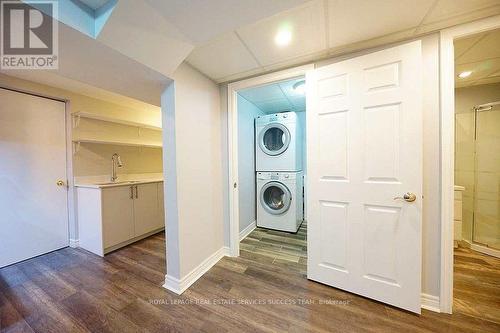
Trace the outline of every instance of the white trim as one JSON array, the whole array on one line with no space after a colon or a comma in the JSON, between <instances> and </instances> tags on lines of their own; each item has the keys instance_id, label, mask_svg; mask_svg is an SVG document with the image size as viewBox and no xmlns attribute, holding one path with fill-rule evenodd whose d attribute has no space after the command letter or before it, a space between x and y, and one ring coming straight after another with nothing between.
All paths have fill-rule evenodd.
<instances>
[{"instance_id":1,"label":"white trim","mask_svg":"<svg viewBox=\"0 0 500 333\"><path fill-rule=\"evenodd\" d=\"M74 248L78 248L79 246L79 239L71 239L70 237L69 242L69 247Z\"/></svg>"},{"instance_id":2,"label":"white trim","mask_svg":"<svg viewBox=\"0 0 500 333\"><path fill-rule=\"evenodd\" d=\"M237 102L237 91L246 88L259 86L275 82L294 78L295 77L304 76L307 71L315 69L313 64L309 64L302 66L243 80L229 84L227 88L228 118L227 126L228 144L228 159L229 163L228 170L229 216L229 229L230 237L229 241L230 255L235 257L239 256L239 209L238 205L239 191L238 187L232 184L238 184L239 177L238 174L238 125Z\"/></svg>"},{"instance_id":3,"label":"white trim","mask_svg":"<svg viewBox=\"0 0 500 333\"><path fill-rule=\"evenodd\" d=\"M73 131L71 117L71 100L65 101L66 141L66 162L67 170L66 174L68 213L68 227L69 235L68 233L69 245L71 247L78 247L78 236L77 206L76 202L77 198L76 193L76 189L74 186L73 159L73 146L72 141ZM76 245L72 246L72 241L77 241ZM71 237L75 237L72 240Z\"/></svg>"},{"instance_id":4,"label":"white trim","mask_svg":"<svg viewBox=\"0 0 500 333\"><path fill-rule=\"evenodd\" d=\"M472 243L471 245L470 243L470 248L475 251L488 255L498 258L500 258L500 250L494 249L483 245Z\"/></svg>"},{"instance_id":5,"label":"white trim","mask_svg":"<svg viewBox=\"0 0 500 333\"><path fill-rule=\"evenodd\" d=\"M219 261L222 258L229 255L229 247L222 247L196 267L190 272L180 280L171 276L167 274L165 277L165 282L163 287L179 295L183 293L187 289L194 283Z\"/></svg>"},{"instance_id":6,"label":"white trim","mask_svg":"<svg viewBox=\"0 0 500 333\"><path fill-rule=\"evenodd\" d=\"M240 242L249 235L252 231L256 229L256 222L255 220L249 224L245 229L239 232L239 238Z\"/></svg>"},{"instance_id":7,"label":"white trim","mask_svg":"<svg viewBox=\"0 0 500 333\"><path fill-rule=\"evenodd\" d=\"M441 312L448 313L452 313L453 295L453 220L454 198L454 93L455 86L454 57L454 50L453 41L458 38L498 28L500 27L500 15L488 18L442 30L440 34L440 80L441 102L441 258L440 281L440 308Z\"/></svg>"},{"instance_id":8,"label":"white trim","mask_svg":"<svg viewBox=\"0 0 500 333\"><path fill-rule=\"evenodd\" d=\"M438 296L431 295L423 293L421 295L421 308L424 309L439 313L440 312L440 300Z\"/></svg>"}]
</instances>

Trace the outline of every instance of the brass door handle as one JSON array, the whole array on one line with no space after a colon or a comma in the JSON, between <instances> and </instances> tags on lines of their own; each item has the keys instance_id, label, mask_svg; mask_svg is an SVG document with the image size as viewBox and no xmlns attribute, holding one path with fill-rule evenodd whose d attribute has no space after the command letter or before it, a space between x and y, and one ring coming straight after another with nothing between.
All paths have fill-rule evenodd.
<instances>
[{"instance_id":1,"label":"brass door handle","mask_svg":"<svg viewBox=\"0 0 500 333\"><path fill-rule=\"evenodd\" d=\"M65 184L63 180L58 180L56 183L57 186L64 186Z\"/></svg>"},{"instance_id":2,"label":"brass door handle","mask_svg":"<svg viewBox=\"0 0 500 333\"><path fill-rule=\"evenodd\" d=\"M414 193L408 192L404 194L403 197L395 197L394 200L404 200L408 202L414 202L416 199L416 195Z\"/></svg>"}]
</instances>

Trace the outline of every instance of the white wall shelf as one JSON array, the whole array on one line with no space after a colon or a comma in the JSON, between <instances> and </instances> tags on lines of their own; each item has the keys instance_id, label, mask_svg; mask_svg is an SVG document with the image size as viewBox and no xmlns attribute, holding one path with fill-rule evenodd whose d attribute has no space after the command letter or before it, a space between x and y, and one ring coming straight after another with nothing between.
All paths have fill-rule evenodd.
<instances>
[{"instance_id":1,"label":"white wall shelf","mask_svg":"<svg viewBox=\"0 0 500 333\"><path fill-rule=\"evenodd\" d=\"M88 139L75 139L74 141L73 139L74 147L73 151L74 153L78 152L81 143L101 144L110 145L128 146L135 147L158 148L162 148L162 144L160 143L148 143L133 141L116 141L108 140Z\"/></svg>"},{"instance_id":2,"label":"white wall shelf","mask_svg":"<svg viewBox=\"0 0 500 333\"><path fill-rule=\"evenodd\" d=\"M125 120L104 115L87 112L77 112L72 114L73 118L73 127L77 127L79 123L80 118L84 118L98 120L102 121L115 123L123 125L131 126L141 128L154 130L161 131L163 127L139 122Z\"/></svg>"}]
</instances>

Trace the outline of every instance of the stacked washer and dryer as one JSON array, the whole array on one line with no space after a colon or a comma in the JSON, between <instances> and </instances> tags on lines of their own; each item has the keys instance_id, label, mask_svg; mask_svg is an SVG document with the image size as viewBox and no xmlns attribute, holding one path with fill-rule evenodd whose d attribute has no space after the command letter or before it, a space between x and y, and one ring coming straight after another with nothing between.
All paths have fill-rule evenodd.
<instances>
[{"instance_id":1,"label":"stacked washer and dryer","mask_svg":"<svg viewBox=\"0 0 500 333\"><path fill-rule=\"evenodd\" d=\"M257 226L272 229L296 233L304 219L303 196L303 125L295 112L285 112L270 115L260 116L255 119L255 132L257 199Z\"/></svg>"}]
</instances>

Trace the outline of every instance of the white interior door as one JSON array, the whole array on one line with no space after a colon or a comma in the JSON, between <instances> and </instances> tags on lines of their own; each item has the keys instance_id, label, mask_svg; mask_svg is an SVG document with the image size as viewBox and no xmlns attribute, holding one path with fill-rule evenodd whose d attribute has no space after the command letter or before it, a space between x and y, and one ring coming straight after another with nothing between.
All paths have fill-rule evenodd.
<instances>
[{"instance_id":1,"label":"white interior door","mask_svg":"<svg viewBox=\"0 0 500 333\"><path fill-rule=\"evenodd\" d=\"M0 267L4 266L64 247L68 245L68 215L66 186L57 186L58 179L66 182L66 156L65 103L3 89L0 88Z\"/></svg>"},{"instance_id":2,"label":"white interior door","mask_svg":"<svg viewBox=\"0 0 500 333\"><path fill-rule=\"evenodd\" d=\"M308 221L308 278L329 285L415 312L420 313L421 273L422 141L421 44L417 41L337 63L311 71L306 77L307 81ZM414 193L416 200L412 202L393 198L402 196L407 192Z\"/></svg>"}]
</instances>

